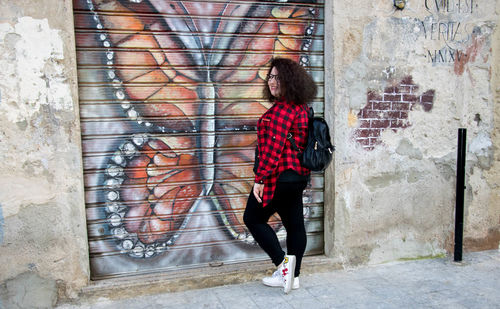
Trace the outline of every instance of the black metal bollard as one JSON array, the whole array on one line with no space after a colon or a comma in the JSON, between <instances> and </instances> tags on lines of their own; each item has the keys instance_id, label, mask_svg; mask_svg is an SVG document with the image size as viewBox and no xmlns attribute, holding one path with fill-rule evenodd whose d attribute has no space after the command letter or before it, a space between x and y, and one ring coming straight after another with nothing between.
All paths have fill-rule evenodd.
<instances>
[{"instance_id":1,"label":"black metal bollard","mask_svg":"<svg viewBox=\"0 0 500 309\"><path fill-rule=\"evenodd\" d=\"M457 162L456 196L455 228L454 262L462 261L463 233L464 207L465 174L466 150L466 128L458 128L458 139Z\"/></svg>"}]
</instances>

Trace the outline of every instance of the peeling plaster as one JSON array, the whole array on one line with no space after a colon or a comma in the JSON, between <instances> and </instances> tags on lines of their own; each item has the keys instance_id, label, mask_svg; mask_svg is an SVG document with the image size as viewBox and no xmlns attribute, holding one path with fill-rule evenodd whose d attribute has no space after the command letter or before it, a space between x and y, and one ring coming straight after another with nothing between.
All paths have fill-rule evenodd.
<instances>
[{"instance_id":1,"label":"peeling plaster","mask_svg":"<svg viewBox=\"0 0 500 309\"><path fill-rule=\"evenodd\" d=\"M371 264L383 263L397 259L412 258L431 255L432 256L444 254L447 252L442 247L437 238L422 240L420 235L415 235L415 232L407 226L402 225L400 226L395 226L378 242L379 246L372 251L369 259Z\"/></svg>"},{"instance_id":2,"label":"peeling plaster","mask_svg":"<svg viewBox=\"0 0 500 309\"><path fill-rule=\"evenodd\" d=\"M3 215L6 218L17 215L24 205L35 205L42 204L57 197L56 196L57 189L52 185L43 177L21 175L17 174L18 175L4 175L0 180L0 196L2 197ZM30 194L26 194L26 192L30 192Z\"/></svg>"},{"instance_id":3,"label":"peeling plaster","mask_svg":"<svg viewBox=\"0 0 500 309\"><path fill-rule=\"evenodd\" d=\"M55 111L65 110L70 112L73 108L73 102L69 84L66 79L62 62L64 58L63 51L63 40L60 31L50 28L47 19L39 20L28 17L21 17L14 26L6 23L0 25L0 53L3 57L0 61L1 70L0 75L0 91L2 95L0 103L0 115L4 115L7 120L13 122L21 122L28 119L40 110L41 106L46 105Z\"/></svg>"},{"instance_id":4,"label":"peeling plaster","mask_svg":"<svg viewBox=\"0 0 500 309\"><path fill-rule=\"evenodd\" d=\"M407 156L412 159L417 159L419 160L423 158L422 154L420 150L415 148L411 142L406 138L404 138L400 141L399 145L396 150L395 150L397 154L404 156Z\"/></svg>"},{"instance_id":5,"label":"peeling plaster","mask_svg":"<svg viewBox=\"0 0 500 309\"><path fill-rule=\"evenodd\" d=\"M0 307L3 301L6 308L52 308L55 306L57 298L57 288L56 281L51 279L41 277L38 273L29 271L31 272L25 272L7 281L2 285L0 287Z\"/></svg>"},{"instance_id":6,"label":"peeling plaster","mask_svg":"<svg viewBox=\"0 0 500 309\"><path fill-rule=\"evenodd\" d=\"M368 187L370 191L376 191L374 190L385 188L393 184L398 183L399 183L405 179L405 174L399 171L395 171L391 173L384 173L374 176L367 178L365 181L366 186Z\"/></svg>"},{"instance_id":7,"label":"peeling plaster","mask_svg":"<svg viewBox=\"0 0 500 309\"><path fill-rule=\"evenodd\" d=\"M487 133L483 131L481 131L474 137L470 143L469 148L469 152L475 154L478 159L479 164L482 168L486 169L490 167L493 159L491 154L493 145L491 139Z\"/></svg>"}]
</instances>

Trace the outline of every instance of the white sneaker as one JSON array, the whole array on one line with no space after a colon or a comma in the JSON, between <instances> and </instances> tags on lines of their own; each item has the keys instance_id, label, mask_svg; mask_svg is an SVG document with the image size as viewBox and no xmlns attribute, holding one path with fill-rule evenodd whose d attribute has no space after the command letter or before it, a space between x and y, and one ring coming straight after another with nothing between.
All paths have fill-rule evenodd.
<instances>
[{"instance_id":1,"label":"white sneaker","mask_svg":"<svg viewBox=\"0 0 500 309\"><path fill-rule=\"evenodd\" d=\"M282 263L279 268L275 271L271 277L266 277L262 279L264 285L276 287L281 286L283 287L286 294L290 292L290 291L294 285L294 277L293 275L295 270L296 258L294 255L286 255Z\"/></svg>"},{"instance_id":2,"label":"white sneaker","mask_svg":"<svg viewBox=\"0 0 500 309\"><path fill-rule=\"evenodd\" d=\"M300 288L299 277L295 277L293 281L293 284L292 289L295 290Z\"/></svg>"},{"instance_id":3,"label":"white sneaker","mask_svg":"<svg viewBox=\"0 0 500 309\"><path fill-rule=\"evenodd\" d=\"M263 284L267 286L274 287L283 287L283 279L281 275L279 268L278 270L277 270L273 273L271 277L264 277L262 280ZM300 286L299 277L295 277L293 281L293 284L292 289L295 290L300 288Z\"/></svg>"}]
</instances>

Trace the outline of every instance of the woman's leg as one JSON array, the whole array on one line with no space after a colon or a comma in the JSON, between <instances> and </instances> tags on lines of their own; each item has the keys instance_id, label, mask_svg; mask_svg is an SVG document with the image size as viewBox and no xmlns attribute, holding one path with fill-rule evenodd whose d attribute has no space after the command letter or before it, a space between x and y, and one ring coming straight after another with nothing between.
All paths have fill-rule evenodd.
<instances>
[{"instance_id":1,"label":"woman's leg","mask_svg":"<svg viewBox=\"0 0 500 309\"><path fill-rule=\"evenodd\" d=\"M260 247L268 254L272 261L276 266L280 265L284 258L285 254L274 231L267 223L271 215L273 215L276 211L272 202L265 207L263 207L256 199L252 191L249 196L243 218L245 224Z\"/></svg>"},{"instance_id":2,"label":"woman's leg","mask_svg":"<svg viewBox=\"0 0 500 309\"><path fill-rule=\"evenodd\" d=\"M308 183L304 182L294 182L288 183L278 182L273 200L273 201L278 213L287 232L287 254L296 256L295 278L299 276L300 272L302 258L304 254L307 242L306 230L305 229L303 211L303 202L302 200L303 192Z\"/></svg>"}]
</instances>

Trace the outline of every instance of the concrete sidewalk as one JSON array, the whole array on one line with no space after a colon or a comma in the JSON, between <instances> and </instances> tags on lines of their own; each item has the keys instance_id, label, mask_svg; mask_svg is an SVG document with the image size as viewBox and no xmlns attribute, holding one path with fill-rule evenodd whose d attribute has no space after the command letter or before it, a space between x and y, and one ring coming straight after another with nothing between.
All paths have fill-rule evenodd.
<instances>
[{"instance_id":1,"label":"concrete sidewalk","mask_svg":"<svg viewBox=\"0 0 500 309\"><path fill-rule=\"evenodd\" d=\"M113 301L107 299L91 300L77 304L60 304L59 309L80 308L176 308L243 308L305 308L309 309L326 308L500 308L500 252L496 250L464 254L463 263L454 263L452 258L418 260L392 263L324 273L304 274L300 277L300 289L292 291L286 296L280 288L271 288L264 286L259 282L253 282L205 289L145 296L125 300Z\"/></svg>"}]
</instances>

